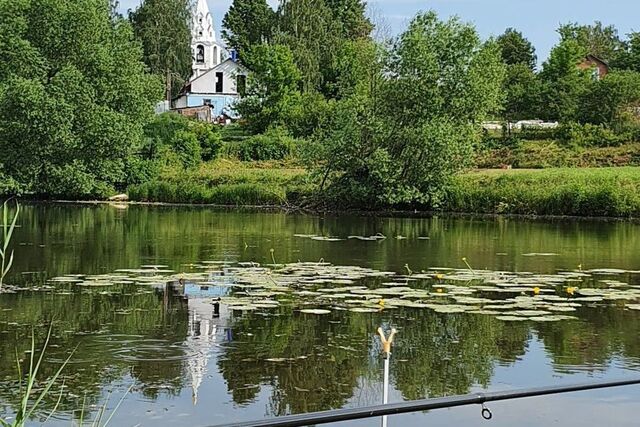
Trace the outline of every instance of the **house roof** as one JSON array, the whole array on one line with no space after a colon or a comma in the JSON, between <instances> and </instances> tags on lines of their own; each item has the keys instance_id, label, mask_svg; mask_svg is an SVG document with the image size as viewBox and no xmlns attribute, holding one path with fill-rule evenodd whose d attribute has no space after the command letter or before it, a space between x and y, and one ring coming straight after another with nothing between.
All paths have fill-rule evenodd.
<instances>
[{"instance_id":1,"label":"house roof","mask_svg":"<svg viewBox=\"0 0 640 427\"><path fill-rule=\"evenodd\" d=\"M609 66L608 62L597 56L592 54L588 54L586 57L586 59L602 63L603 64L608 67Z\"/></svg>"}]
</instances>

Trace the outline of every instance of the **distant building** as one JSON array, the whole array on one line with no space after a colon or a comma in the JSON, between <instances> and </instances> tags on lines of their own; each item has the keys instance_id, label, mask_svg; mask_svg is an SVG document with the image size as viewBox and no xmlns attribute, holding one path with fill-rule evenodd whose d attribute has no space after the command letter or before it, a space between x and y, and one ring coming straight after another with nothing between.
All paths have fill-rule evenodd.
<instances>
[{"instance_id":1,"label":"distant building","mask_svg":"<svg viewBox=\"0 0 640 427\"><path fill-rule=\"evenodd\" d=\"M237 118L237 114L234 109L234 104L245 91L247 70L235 61L235 57L229 58L229 54L222 45L217 42L212 16L209 10L206 0L198 0L194 12L192 23L192 34L193 74L190 81L186 83L177 97L173 99L173 110L179 113L197 118L200 120L213 121L219 118ZM208 107L209 113L204 112Z\"/></svg>"},{"instance_id":2,"label":"distant building","mask_svg":"<svg viewBox=\"0 0 640 427\"><path fill-rule=\"evenodd\" d=\"M599 80L604 77L609 73L609 64L605 61L599 58L594 55L588 54L585 58L577 67L583 70L593 70L593 76L595 80Z\"/></svg>"},{"instance_id":3,"label":"distant building","mask_svg":"<svg viewBox=\"0 0 640 427\"><path fill-rule=\"evenodd\" d=\"M211 108L213 118L225 116L233 119L237 117L233 107L246 86L246 69L232 59L228 59L188 82L174 101L174 109L180 109L207 106Z\"/></svg>"}]
</instances>

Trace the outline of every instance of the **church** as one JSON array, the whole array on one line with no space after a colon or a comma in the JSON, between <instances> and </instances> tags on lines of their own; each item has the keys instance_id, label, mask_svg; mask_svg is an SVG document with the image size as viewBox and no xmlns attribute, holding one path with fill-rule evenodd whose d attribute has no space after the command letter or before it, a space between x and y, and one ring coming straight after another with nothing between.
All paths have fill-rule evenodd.
<instances>
[{"instance_id":1,"label":"church","mask_svg":"<svg viewBox=\"0 0 640 427\"><path fill-rule=\"evenodd\" d=\"M191 79L187 82L173 102L173 110L179 113L196 117L202 120L212 121L221 118L233 119L238 117L233 107L235 103L245 91L246 86L247 70L236 61L236 54L227 52L223 45L217 41L213 20L206 0L198 0L192 19L192 50L193 62L192 67L193 73Z\"/></svg>"}]
</instances>

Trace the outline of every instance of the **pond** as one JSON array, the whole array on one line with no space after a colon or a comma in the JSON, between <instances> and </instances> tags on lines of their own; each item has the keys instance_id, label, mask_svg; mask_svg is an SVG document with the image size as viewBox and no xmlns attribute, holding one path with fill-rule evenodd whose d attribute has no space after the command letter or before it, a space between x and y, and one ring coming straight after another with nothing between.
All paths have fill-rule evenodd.
<instances>
[{"instance_id":1,"label":"pond","mask_svg":"<svg viewBox=\"0 0 640 427\"><path fill-rule=\"evenodd\" d=\"M71 425L73 420L96 418L104 409L103 424L111 415L110 425L205 426L328 409L379 404L382 398L382 360L376 328L397 329L391 361L390 402L467 393L640 376L640 224L625 222L491 218L388 218L210 210L205 208L50 204L24 205L14 239L15 263L7 282L20 289L0 296L0 416L10 417L18 403L16 354L26 369L33 334L39 352L51 327L51 338L40 375L42 380L52 375L75 348L63 373L32 421L39 425L61 401L46 425ZM494 426L531 426L636 425L640 387L627 387L491 404ZM485 425L478 406L390 417L389 426ZM380 420L364 420L341 424L347 426L378 425Z\"/></svg>"}]
</instances>

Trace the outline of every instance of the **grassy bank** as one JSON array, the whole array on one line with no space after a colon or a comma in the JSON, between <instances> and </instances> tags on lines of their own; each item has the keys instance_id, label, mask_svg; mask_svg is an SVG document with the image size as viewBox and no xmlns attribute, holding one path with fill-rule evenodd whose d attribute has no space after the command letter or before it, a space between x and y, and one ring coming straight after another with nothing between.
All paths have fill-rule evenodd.
<instances>
[{"instance_id":1,"label":"grassy bank","mask_svg":"<svg viewBox=\"0 0 640 427\"><path fill-rule=\"evenodd\" d=\"M549 168L572 167L579 168L596 167L631 166L640 166L640 143L631 143L613 147L568 147L554 140L538 140L534 141L524 141L514 146L481 150L476 156L475 163L478 168L499 168L503 165L510 165L516 168Z\"/></svg>"},{"instance_id":2,"label":"grassy bank","mask_svg":"<svg viewBox=\"0 0 640 427\"><path fill-rule=\"evenodd\" d=\"M472 172L458 176L448 191L444 209L453 212L540 215L561 215L611 217L640 217L640 167L622 167L620 168L597 168L587 169L564 168L533 170L492 170Z\"/></svg>"},{"instance_id":3,"label":"grassy bank","mask_svg":"<svg viewBox=\"0 0 640 427\"><path fill-rule=\"evenodd\" d=\"M201 164L196 170L165 170L159 179L129 188L128 193L131 200L136 201L230 205L239 206L261 205L280 206L296 203L312 189L308 183L305 170L282 162L243 162L220 159L215 161Z\"/></svg>"}]
</instances>

